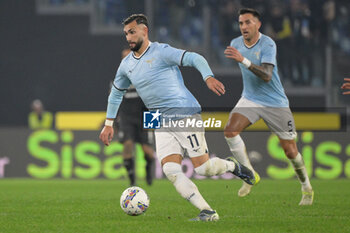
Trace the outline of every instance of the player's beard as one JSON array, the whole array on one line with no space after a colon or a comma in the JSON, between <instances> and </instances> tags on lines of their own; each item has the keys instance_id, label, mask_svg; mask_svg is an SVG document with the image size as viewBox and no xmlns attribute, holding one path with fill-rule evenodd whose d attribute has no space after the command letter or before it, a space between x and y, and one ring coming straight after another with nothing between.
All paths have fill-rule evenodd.
<instances>
[{"instance_id":1,"label":"player's beard","mask_svg":"<svg viewBox=\"0 0 350 233\"><path fill-rule=\"evenodd\" d=\"M141 47L143 43L143 41L144 40L140 39L135 43L135 46L134 47L130 47L131 50L135 52L139 50Z\"/></svg>"}]
</instances>

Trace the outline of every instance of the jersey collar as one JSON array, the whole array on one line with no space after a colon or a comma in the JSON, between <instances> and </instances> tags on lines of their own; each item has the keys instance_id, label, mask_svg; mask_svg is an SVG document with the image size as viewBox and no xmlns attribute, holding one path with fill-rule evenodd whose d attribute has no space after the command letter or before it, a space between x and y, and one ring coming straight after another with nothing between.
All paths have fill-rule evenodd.
<instances>
[{"instance_id":1,"label":"jersey collar","mask_svg":"<svg viewBox=\"0 0 350 233\"><path fill-rule=\"evenodd\" d=\"M136 57L134 54L133 52L132 54L133 58L137 59L138 60L148 51L152 43L150 40L149 43L146 49L145 50L140 56Z\"/></svg>"},{"instance_id":2,"label":"jersey collar","mask_svg":"<svg viewBox=\"0 0 350 233\"><path fill-rule=\"evenodd\" d=\"M243 41L244 45L249 49L255 46L259 41L261 37L261 33L259 31L259 37L257 41L253 44L249 46L244 42L244 38Z\"/></svg>"}]
</instances>

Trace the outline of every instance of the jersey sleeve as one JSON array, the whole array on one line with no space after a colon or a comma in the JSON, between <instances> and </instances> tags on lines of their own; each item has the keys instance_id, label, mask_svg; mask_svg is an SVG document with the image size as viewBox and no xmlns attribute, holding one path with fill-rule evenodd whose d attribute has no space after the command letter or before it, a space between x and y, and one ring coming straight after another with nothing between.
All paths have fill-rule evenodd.
<instances>
[{"instance_id":1,"label":"jersey sleeve","mask_svg":"<svg viewBox=\"0 0 350 233\"><path fill-rule=\"evenodd\" d=\"M201 74L203 78L203 80L205 80L209 77L214 77L212 70L210 68L208 63L204 57L196 53L192 52L186 52L183 57L182 64L184 66L190 66L196 68Z\"/></svg>"},{"instance_id":2,"label":"jersey sleeve","mask_svg":"<svg viewBox=\"0 0 350 233\"><path fill-rule=\"evenodd\" d=\"M174 48L167 44L162 44L163 47L160 53L160 55L165 62L169 65L176 65L180 66L182 62L183 56L186 51L181 49Z\"/></svg>"},{"instance_id":3,"label":"jersey sleeve","mask_svg":"<svg viewBox=\"0 0 350 233\"><path fill-rule=\"evenodd\" d=\"M123 67L123 63L122 62L118 69L113 83L114 88L118 89L119 90L127 90L131 84L130 80L127 77L124 71Z\"/></svg>"},{"instance_id":4,"label":"jersey sleeve","mask_svg":"<svg viewBox=\"0 0 350 233\"><path fill-rule=\"evenodd\" d=\"M125 90L123 91L117 89L113 87L112 88L110 94L108 98L108 102L106 116L108 118L115 118L116 116L124 95L126 91Z\"/></svg>"},{"instance_id":5,"label":"jersey sleeve","mask_svg":"<svg viewBox=\"0 0 350 233\"><path fill-rule=\"evenodd\" d=\"M124 94L131 84L130 80L127 77L124 71L123 70L123 62L122 62L117 71L115 79L111 88L111 90L110 94L108 98L107 112L106 117L109 118L115 118L117 114L120 105Z\"/></svg>"},{"instance_id":6,"label":"jersey sleeve","mask_svg":"<svg viewBox=\"0 0 350 233\"><path fill-rule=\"evenodd\" d=\"M276 66L276 51L277 53L276 45L273 40L267 40L262 48L261 57L261 63L266 63L271 64L275 66Z\"/></svg>"}]
</instances>

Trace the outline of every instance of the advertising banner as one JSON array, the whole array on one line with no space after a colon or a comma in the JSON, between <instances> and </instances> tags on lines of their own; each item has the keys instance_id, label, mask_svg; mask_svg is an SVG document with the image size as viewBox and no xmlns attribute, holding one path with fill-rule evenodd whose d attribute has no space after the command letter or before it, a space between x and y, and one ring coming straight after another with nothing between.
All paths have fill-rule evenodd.
<instances>
[{"instance_id":1,"label":"advertising banner","mask_svg":"<svg viewBox=\"0 0 350 233\"><path fill-rule=\"evenodd\" d=\"M110 146L106 147L98 139L99 131L64 131L46 130L32 131L22 128L0 128L0 178L23 177L43 179L58 178L69 179L73 178L82 179L88 179L101 178L112 179L127 178L127 173L123 165L122 151L124 146L115 140ZM322 179L334 179L342 177L350 178L350 133L346 132L298 132L297 144L299 151L303 155L308 172L311 177ZM241 134L246 146L252 164L262 177L277 179L288 179L295 177L293 168L284 154L277 137L269 132L246 132ZM206 137L210 155L224 158L232 155L224 138L223 132L207 132ZM136 145L134 154L136 159L136 175L140 178L145 177L145 164L144 155L140 145ZM183 164L183 169L187 176L198 179L205 178L195 174L190 160L186 155ZM155 178L164 178L160 164L156 160L155 171ZM220 178L229 179L234 176L230 174L225 174L220 177L214 177L214 179Z\"/></svg>"}]
</instances>

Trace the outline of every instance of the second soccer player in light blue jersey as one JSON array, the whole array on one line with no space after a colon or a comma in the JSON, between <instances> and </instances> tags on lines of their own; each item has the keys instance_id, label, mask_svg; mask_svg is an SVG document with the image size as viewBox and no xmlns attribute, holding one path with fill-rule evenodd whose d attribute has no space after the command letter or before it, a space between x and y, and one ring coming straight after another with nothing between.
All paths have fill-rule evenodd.
<instances>
[{"instance_id":1,"label":"second soccer player in light blue jersey","mask_svg":"<svg viewBox=\"0 0 350 233\"><path fill-rule=\"evenodd\" d=\"M123 22L125 35L132 53L123 59L118 69L108 101L106 124L99 137L105 145L109 145L114 133L112 125L125 91L132 83L148 109L159 110L162 114L175 115L179 109L186 109L180 113L190 120L200 120L200 106L198 102L185 86L178 66L190 66L196 68L201 74L209 89L219 95L226 93L223 84L214 78L211 70L206 60L197 53L189 52L156 42L150 42L148 38L148 24L147 19L143 14L132 15ZM190 157L196 172L201 175L210 176L220 175L226 172L231 172L253 186L258 180L252 170L242 165L233 158L226 160L218 158L209 158L203 127L196 128L191 131L173 127L168 129L156 129L155 134L157 156L162 165L163 170L168 179L172 182L179 194L200 210L200 214L192 220L199 221L215 221L219 219L218 215L203 198L195 184L182 172L181 162L185 153Z\"/></svg>"},{"instance_id":2,"label":"second soccer player in light blue jersey","mask_svg":"<svg viewBox=\"0 0 350 233\"><path fill-rule=\"evenodd\" d=\"M307 173L302 156L298 151L295 140L296 133L293 116L290 110L288 101L281 83L278 73L276 58L276 46L273 40L269 37L260 33L259 29L261 25L260 15L255 9L245 8L240 10L239 15L239 23L242 36L234 39L225 51L225 56L238 62L242 73L243 83L243 89L242 96L232 111L228 122L225 128L225 137L232 153L237 160L251 169L254 170L249 160L244 143L239 134L247 127L262 118L268 126L278 137L286 155L290 160L295 169L296 174L302 186L302 198L299 205L311 205L313 201L313 191ZM251 191L252 185L244 183L238 193L240 197L248 195Z\"/></svg>"}]
</instances>

